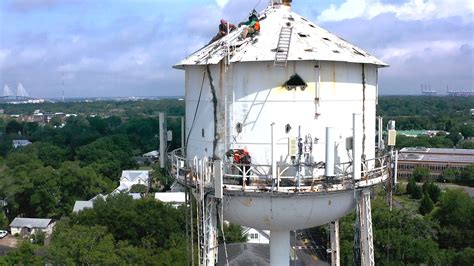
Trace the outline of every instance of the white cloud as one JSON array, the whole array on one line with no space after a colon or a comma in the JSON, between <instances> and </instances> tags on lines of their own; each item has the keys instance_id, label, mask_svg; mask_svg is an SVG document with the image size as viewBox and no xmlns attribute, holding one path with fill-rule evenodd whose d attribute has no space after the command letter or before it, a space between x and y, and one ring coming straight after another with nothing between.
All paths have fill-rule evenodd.
<instances>
[{"instance_id":1,"label":"white cloud","mask_svg":"<svg viewBox=\"0 0 474 266\"><path fill-rule=\"evenodd\" d=\"M5 65L6 61L8 57L11 53L12 52L8 49L0 49L0 67Z\"/></svg>"},{"instance_id":2,"label":"white cloud","mask_svg":"<svg viewBox=\"0 0 474 266\"><path fill-rule=\"evenodd\" d=\"M31 48L27 48L25 49L19 53L19 58L22 62L29 63L33 63L38 60L42 59L45 55L46 53L44 49Z\"/></svg>"},{"instance_id":3,"label":"white cloud","mask_svg":"<svg viewBox=\"0 0 474 266\"><path fill-rule=\"evenodd\" d=\"M318 21L339 21L347 19L360 18L365 18L370 19L378 15L386 13L393 13L398 18L404 20L421 20L437 18L443 18L453 16L459 16L472 21L474 10L474 3L470 0L409 0L400 5L383 3L379 0L347 0L339 6L331 5L318 16Z\"/></svg>"},{"instance_id":4,"label":"white cloud","mask_svg":"<svg viewBox=\"0 0 474 266\"><path fill-rule=\"evenodd\" d=\"M57 70L61 72L71 72L90 71L102 71L104 67L104 62L100 59L89 57L83 57L76 63L71 63L59 66Z\"/></svg>"},{"instance_id":5,"label":"white cloud","mask_svg":"<svg viewBox=\"0 0 474 266\"><path fill-rule=\"evenodd\" d=\"M230 1L228 0L216 0L217 5L221 8L222 8Z\"/></svg>"},{"instance_id":6,"label":"white cloud","mask_svg":"<svg viewBox=\"0 0 474 266\"><path fill-rule=\"evenodd\" d=\"M438 41L422 41L416 42L402 43L396 46L392 46L388 48L380 49L377 53L382 55L381 60L389 62L395 60L403 61L408 58L414 57L447 56L451 55L455 53L459 50L460 44L458 41L442 40Z\"/></svg>"}]
</instances>

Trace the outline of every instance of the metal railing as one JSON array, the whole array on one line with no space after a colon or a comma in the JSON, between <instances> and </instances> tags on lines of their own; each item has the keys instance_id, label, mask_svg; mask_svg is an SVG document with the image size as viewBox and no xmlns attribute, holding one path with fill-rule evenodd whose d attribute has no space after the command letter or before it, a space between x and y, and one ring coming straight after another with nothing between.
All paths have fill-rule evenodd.
<instances>
[{"instance_id":1,"label":"metal railing","mask_svg":"<svg viewBox=\"0 0 474 266\"><path fill-rule=\"evenodd\" d=\"M338 190L344 190L373 185L383 182L388 176L390 163L388 155L366 160L362 162L362 172L360 178L354 178L352 172L352 162L339 163L335 165L335 177L324 177L324 163L312 164L293 164L281 163L277 164L277 175L272 175L272 165L246 164L239 164L226 161L222 161L222 183L225 190L232 191L260 191L265 192L269 191L282 192L312 192ZM171 152L168 156L170 168L170 174L181 183L188 186L200 186L209 188L213 188L215 184L213 173L214 161L207 158L199 159L196 157L192 160L186 159L182 150L178 149Z\"/></svg>"}]
</instances>

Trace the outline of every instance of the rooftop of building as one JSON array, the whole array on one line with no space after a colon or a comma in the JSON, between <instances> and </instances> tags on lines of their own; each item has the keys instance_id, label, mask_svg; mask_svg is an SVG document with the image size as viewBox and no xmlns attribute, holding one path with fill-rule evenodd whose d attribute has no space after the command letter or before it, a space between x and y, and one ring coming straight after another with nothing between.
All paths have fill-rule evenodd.
<instances>
[{"instance_id":1,"label":"rooftop of building","mask_svg":"<svg viewBox=\"0 0 474 266\"><path fill-rule=\"evenodd\" d=\"M238 38L243 30L243 26L214 42L207 45L176 64L175 68L183 69L187 65L200 65L217 64L223 59L228 56L230 63L241 62L274 61L276 54L279 40L280 32L283 27L292 28L290 43L287 61L329 61L372 64L381 67L389 66L388 65L360 48L316 25L307 19L293 12L286 8L272 7L270 6L259 14L259 20L261 27L260 31L256 36L242 40Z\"/></svg>"},{"instance_id":2,"label":"rooftop of building","mask_svg":"<svg viewBox=\"0 0 474 266\"><path fill-rule=\"evenodd\" d=\"M47 228L48 226L52 221L52 219L36 218L21 218L17 217L11 222L10 227L17 227L36 228Z\"/></svg>"},{"instance_id":3,"label":"rooftop of building","mask_svg":"<svg viewBox=\"0 0 474 266\"><path fill-rule=\"evenodd\" d=\"M430 162L449 163L470 164L474 164L474 149L460 149L438 148L409 147L401 149L399 153L399 161L411 161Z\"/></svg>"},{"instance_id":4,"label":"rooftop of building","mask_svg":"<svg viewBox=\"0 0 474 266\"><path fill-rule=\"evenodd\" d=\"M403 153L425 154L437 154L442 155L440 154L449 155L461 155L474 156L474 149L467 149L445 148L435 148L415 147L405 147L407 148L403 148L398 152Z\"/></svg>"}]
</instances>

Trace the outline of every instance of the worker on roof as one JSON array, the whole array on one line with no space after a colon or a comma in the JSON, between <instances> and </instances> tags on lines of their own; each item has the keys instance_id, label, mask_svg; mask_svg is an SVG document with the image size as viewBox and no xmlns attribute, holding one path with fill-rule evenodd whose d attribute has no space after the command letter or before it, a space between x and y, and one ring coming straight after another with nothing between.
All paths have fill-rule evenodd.
<instances>
[{"instance_id":1,"label":"worker on roof","mask_svg":"<svg viewBox=\"0 0 474 266\"><path fill-rule=\"evenodd\" d=\"M229 33L236 29L236 26L232 24L229 23L223 19L221 19L220 22L218 29L218 33L213 37L209 43L209 44L214 42L225 36Z\"/></svg>"},{"instance_id":2,"label":"worker on roof","mask_svg":"<svg viewBox=\"0 0 474 266\"><path fill-rule=\"evenodd\" d=\"M254 9L250 14L248 21L239 23L239 27L243 25L247 25L246 26L241 35L241 38L244 39L248 36L254 35L256 33L260 31L260 24L258 18L257 12Z\"/></svg>"}]
</instances>

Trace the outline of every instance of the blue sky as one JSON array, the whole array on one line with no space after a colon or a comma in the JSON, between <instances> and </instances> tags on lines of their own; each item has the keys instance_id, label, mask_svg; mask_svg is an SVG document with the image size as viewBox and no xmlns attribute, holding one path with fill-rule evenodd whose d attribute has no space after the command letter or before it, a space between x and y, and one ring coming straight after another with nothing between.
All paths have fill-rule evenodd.
<instances>
[{"instance_id":1,"label":"blue sky","mask_svg":"<svg viewBox=\"0 0 474 266\"><path fill-rule=\"evenodd\" d=\"M171 96L184 94L184 72L170 68L173 64L204 45L215 34L219 20L223 17L236 24L245 19L252 7L261 10L268 4L267 0L44 0L0 0L0 85L7 84L14 90L20 81L31 95L39 97L60 97L64 88L65 97L92 96ZM451 89L474 89L474 3L470 0L345 0L329 1L293 0L293 10L332 32L364 49L390 64L389 68L381 69L379 80L381 94L419 94L421 83L428 84L433 89L445 91L447 85Z\"/></svg>"}]
</instances>

